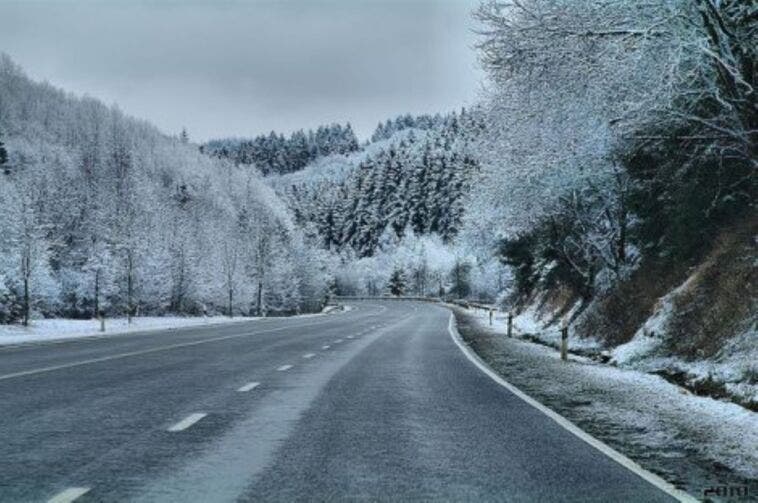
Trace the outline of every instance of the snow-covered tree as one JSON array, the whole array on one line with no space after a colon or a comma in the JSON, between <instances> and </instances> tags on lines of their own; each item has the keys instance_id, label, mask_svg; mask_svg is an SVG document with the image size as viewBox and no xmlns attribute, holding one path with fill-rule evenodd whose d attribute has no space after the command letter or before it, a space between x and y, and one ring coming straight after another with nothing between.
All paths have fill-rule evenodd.
<instances>
[{"instance_id":1,"label":"snow-covered tree","mask_svg":"<svg viewBox=\"0 0 758 503\"><path fill-rule=\"evenodd\" d=\"M405 294L406 288L406 279L403 270L400 268L395 268L392 273L388 281L387 287L390 293L395 296L401 296Z\"/></svg>"},{"instance_id":2,"label":"snow-covered tree","mask_svg":"<svg viewBox=\"0 0 758 503\"><path fill-rule=\"evenodd\" d=\"M284 203L253 170L204 155L189 145L94 99L73 97L51 86L32 82L7 56L0 56L0 129L7 158L0 183L0 322L18 321L27 316L94 316L101 310L110 315L217 312L248 313L256 311L255 294L246 261L260 234L272 239L267 256L265 291L280 310L316 309L304 303L306 287L309 295L323 295L332 267L327 257L314 252L309 258L313 273L294 266L294 243L303 241ZM249 222L267 222L265 233L241 227L240 216L245 208ZM343 138L351 134L349 129L341 128Z\"/></svg>"}]
</instances>

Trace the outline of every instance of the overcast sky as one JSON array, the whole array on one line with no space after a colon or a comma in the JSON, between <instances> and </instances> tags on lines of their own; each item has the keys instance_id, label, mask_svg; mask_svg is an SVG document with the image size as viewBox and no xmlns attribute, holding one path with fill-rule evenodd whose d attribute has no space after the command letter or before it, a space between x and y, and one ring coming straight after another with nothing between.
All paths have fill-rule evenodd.
<instances>
[{"instance_id":1,"label":"overcast sky","mask_svg":"<svg viewBox=\"0 0 758 503\"><path fill-rule=\"evenodd\" d=\"M329 122L351 122L362 139L368 136L378 121L402 113L443 112L476 102L481 79L473 46L476 39L470 14L478 0L325 0L259 1L193 0L184 2L163 0L0 0L0 50L9 54L31 76L79 94L87 94L118 105L129 114L150 120L164 131L175 134L185 125L194 141L226 136L248 136L273 130L285 132Z\"/></svg>"}]
</instances>

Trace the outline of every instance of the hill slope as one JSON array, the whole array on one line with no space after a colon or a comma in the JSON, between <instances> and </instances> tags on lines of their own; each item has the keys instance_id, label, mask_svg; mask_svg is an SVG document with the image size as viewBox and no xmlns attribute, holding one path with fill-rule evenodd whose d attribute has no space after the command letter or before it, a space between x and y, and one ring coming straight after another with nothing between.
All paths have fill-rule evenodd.
<instances>
[{"instance_id":1,"label":"hill slope","mask_svg":"<svg viewBox=\"0 0 758 503\"><path fill-rule=\"evenodd\" d=\"M292 223L288 208L255 173L201 154L196 147L164 135L148 123L130 117L91 98L77 98L47 84L32 82L7 56L0 57L0 135L8 155L0 179L0 322L14 321L35 313L52 316L92 317L99 308L108 313L229 311L247 313L271 310L294 311L307 299L320 296L326 280L321 269L310 264L311 259L324 262L310 253ZM299 263L290 259L295 252L303 258Z\"/></svg>"}]
</instances>

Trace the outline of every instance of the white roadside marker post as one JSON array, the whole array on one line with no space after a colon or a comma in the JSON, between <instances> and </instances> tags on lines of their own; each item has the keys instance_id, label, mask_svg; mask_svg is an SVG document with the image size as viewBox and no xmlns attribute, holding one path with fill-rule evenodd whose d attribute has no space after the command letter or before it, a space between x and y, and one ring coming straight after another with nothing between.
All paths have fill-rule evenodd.
<instances>
[{"instance_id":1,"label":"white roadside marker post","mask_svg":"<svg viewBox=\"0 0 758 503\"><path fill-rule=\"evenodd\" d=\"M100 332L105 332L106 328L105 327L105 318L104 313L101 309L98 314L99 314L100 322Z\"/></svg>"},{"instance_id":2,"label":"white roadside marker post","mask_svg":"<svg viewBox=\"0 0 758 503\"><path fill-rule=\"evenodd\" d=\"M568 323L565 319L562 324L561 333L560 352L561 360L565 361L567 360L568 344L568 340L569 330Z\"/></svg>"},{"instance_id":3,"label":"white roadside marker post","mask_svg":"<svg viewBox=\"0 0 758 503\"><path fill-rule=\"evenodd\" d=\"M489 325L492 326L493 324L493 311L491 308L489 311Z\"/></svg>"},{"instance_id":4,"label":"white roadside marker post","mask_svg":"<svg viewBox=\"0 0 758 503\"><path fill-rule=\"evenodd\" d=\"M514 315L510 312L508 313L507 324L507 337L512 337L513 316Z\"/></svg>"}]
</instances>

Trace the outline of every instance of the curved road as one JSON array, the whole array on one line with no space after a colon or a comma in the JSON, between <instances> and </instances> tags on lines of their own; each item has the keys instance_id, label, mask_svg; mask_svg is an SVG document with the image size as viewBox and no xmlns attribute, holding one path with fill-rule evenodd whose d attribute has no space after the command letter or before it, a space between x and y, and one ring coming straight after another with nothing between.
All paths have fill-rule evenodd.
<instances>
[{"instance_id":1,"label":"curved road","mask_svg":"<svg viewBox=\"0 0 758 503\"><path fill-rule=\"evenodd\" d=\"M449 311L440 306L410 302L354 302L354 309L342 314L261 321L0 349L0 501L331 501L335 500L574 501L672 501L671 497L571 434L485 375L465 357L448 333Z\"/></svg>"}]
</instances>

